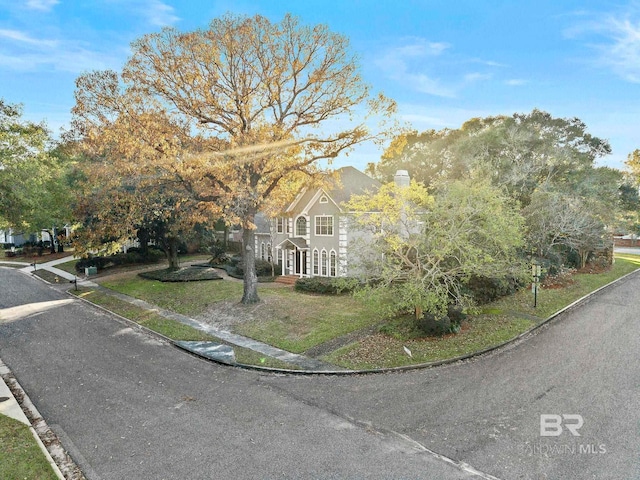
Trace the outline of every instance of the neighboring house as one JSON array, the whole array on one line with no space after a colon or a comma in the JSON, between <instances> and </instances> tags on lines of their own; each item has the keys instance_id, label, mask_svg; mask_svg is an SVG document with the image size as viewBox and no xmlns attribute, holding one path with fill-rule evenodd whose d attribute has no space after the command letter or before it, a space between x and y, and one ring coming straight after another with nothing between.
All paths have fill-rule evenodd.
<instances>
[{"instance_id":1,"label":"neighboring house","mask_svg":"<svg viewBox=\"0 0 640 480\"><path fill-rule=\"evenodd\" d=\"M21 246L29 239L25 239L24 234L18 233L11 229L6 230L0 230L0 243L5 244L13 244L16 248Z\"/></svg>"},{"instance_id":2,"label":"neighboring house","mask_svg":"<svg viewBox=\"0 0 640 480\"><path fill-rule=\"evenodd\" d=\"M272 261L281 265L282 275L295 275L301 277L311 277L315 276L330 277L345 276L349 274L350 255L349 246L353 239L361 236L363 232L355 232L350 229L348 219L349 213L343 206L353 195L372 194L376 192L381 184L353 167L344 167L337 170L337 180L330 186L323 188L313 188L303 189L285 210L283 216L269 220L263 215L256 216L256 242L255 246L256 258ZM395 180L408 184L409 178L406 171L400 171Z\"/></svg>"}]
</instances>

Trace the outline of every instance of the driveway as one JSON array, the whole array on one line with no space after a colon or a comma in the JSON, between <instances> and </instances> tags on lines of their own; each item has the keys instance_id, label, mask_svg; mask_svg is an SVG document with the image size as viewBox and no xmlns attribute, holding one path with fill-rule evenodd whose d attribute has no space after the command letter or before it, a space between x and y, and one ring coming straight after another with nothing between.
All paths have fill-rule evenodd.
<instances>
[{"instance_id":1,"label":"driveway","mask_svg":"<svg viewBox=\"0 0 640 480\"><path fill-rule=\"evenodd\" d=\"M76 301L0 323L0 357L9 366L45 418L90 479L149 478L383 478L488 478L511 479L640 478L640 367L636 359L640 344L640 325L637 317L640 276L635 275L553 322L526 341L474 361L409 373L342 377L265 375L206 363L128 328L113 316ZM0 268L0 308L69 298L20 273ZM561 433L557 436L541 436L540 419L540 414L554 415L543 433ZM569 415L560 426L557 415Z\"/></svg>"}]
</instances>

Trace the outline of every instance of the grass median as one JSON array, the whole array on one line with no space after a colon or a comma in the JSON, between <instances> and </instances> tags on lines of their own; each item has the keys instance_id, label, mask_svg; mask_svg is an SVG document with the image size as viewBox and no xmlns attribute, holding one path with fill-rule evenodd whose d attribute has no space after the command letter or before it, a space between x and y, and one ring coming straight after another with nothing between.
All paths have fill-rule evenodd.
<instances>
[{"instance_id":1,"label":"grass median","mask_svg":"<svg viewBox=\"0 0 640 480\"><path fill-rule=\"evenodd\" d=\"M189 316L197 316L209 312L214 318L217 306L226 304L225 312L246 319L230 327L232 331L295 353L301 353L327 345L333 348L320 354L321 360L350 369L361 369L395 367L442 360L468 354L500 344L526 331L552 314L592 291L640 267L640 256L618 255L612 268L599 274L580 273L572 275L572 283L562 288L542 289L538 296L538 305L534 309L532 293L527 289L483 307L480 313L468 316L459 333L437 337L416 336L409 317L385 319L369 306L347 295L327 296L300 293L279 285L263 284L259 291L262 302L258 305L244 306L237 303L242 296L242 283L227 281L172 284L142 279L131 274L124 278L104 282L103 286ZM339 342L344 337L347 343Z\"/></svg>"},{"instance_id":2,"label":"grass median","mask_svg":"<svg viewBox=\"0 0 640 480\"><path fill-rule=\"evenodd\" d=\"M11 479L56 480L57 477L27 426L9 417L0 414L0 478Z\"/></svg>"}]
</instances>

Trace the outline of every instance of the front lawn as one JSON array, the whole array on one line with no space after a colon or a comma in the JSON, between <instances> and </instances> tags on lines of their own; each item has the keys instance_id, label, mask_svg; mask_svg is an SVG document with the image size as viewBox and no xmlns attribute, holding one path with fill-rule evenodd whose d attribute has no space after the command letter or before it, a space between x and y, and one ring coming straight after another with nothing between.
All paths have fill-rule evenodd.
<instances>
[{"instance_id":1,"label":"front lawn","mask_svg":"<svg viewBox=\"0 0 640 480\"><path fill-rule=\"evenodd\" d=\"M147 328L176 341L209 341L223 344L227 344L227 342L207 333L173 320L162 317L152 310L148 310L131 304L95 289L87 288L82 288L71 292L82 298L102 307L121 316L129 319ZM274 358L266 357L262 354L248 349L234 346L237 362L243 364L285 369L296 369L297 367Z\"/></svg>"},{"instance_id":2,"label":"front lawn","mask_svg":"<svg viewBox=\"0 0 640 480\"><path fill-rule=\"evenodd\" d=\"M483 307L479 314L468 316L459 334L436 337L417 337L408 317L385 320L378 311L348 295L331 296L304 294L279 285L265 284L260 286L259 294L263 301L259 305L243 306L238 303L242 295L242 283L229 280L180 284L163 283L135 277L133 273L124 278L104 282L103 286L192 317L202 315L215 319L218 313L244 318L229 328L235 332L295 353L302 353L312 348L324 361L350 369L393 367L443 360L468 354L500 344L526 331L552 314L592 291L640 267L640 256L617 255L615 264L610 270L599 274L575 274L571 286L555 289L543 289L539 292L537 309L533 307L533 296L529 288Z\"/></svg>"},{"instance_id":3,"label":"front lawn","mask_svg":"<svg viewBox=\"0 0 640 480\"><path fill-rule=\"evenodd\" d=\"M234 329L235 333L250 337L294 353L300 353L318 344L348 333L380 322L381 318L378 313L350 296L325 296L299 293L280 285L264 284L259 287L259 294L263 302L254 306L235 305L239 315L246 315L248 311L255 321L237 325ZM199 282L178 284L147 280L139 277L129 277L125 279L102 282L103 286L159 306L165 309L191 316L201 315L209 308L215 308L216 303L228 300L238 303L242 296L243 283L228 280L212 282Z\"/></svg>"}]
</instances>

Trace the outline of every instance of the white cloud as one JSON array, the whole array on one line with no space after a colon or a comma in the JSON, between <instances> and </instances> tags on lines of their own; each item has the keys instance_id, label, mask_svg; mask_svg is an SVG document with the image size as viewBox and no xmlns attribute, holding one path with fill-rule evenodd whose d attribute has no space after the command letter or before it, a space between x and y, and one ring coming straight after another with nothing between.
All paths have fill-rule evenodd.
<instances>
[{"instance_id":1,"label":"white cloud","mask_svg":"<svg viewBox=\"0 0 640 480\"><path fill-rule=\"evenodd\" d=\"M407 39L404 45L388 49L378 58L374 62L384 73L387 77L404 84L411 89L431 95L445 97L455 97L455 91L444 84L439 80L424 72L421 63L428 57L435 57L440 55L451 46L442 42L429 42L424 39L412 37Z\"/></svg>"},{"instance_id":2,"label":"white cloud","mask_svg":"<svg viewBox=\"0 0 640 480\"><path fill-rule=\"evenodd\" d=\"M126 57L126 52L115 49L111 46L108 51L99 51L85 47L82 41L68 40L37 39L27 32L15 30L0 29L0 38L8 39L0 45L0 66L8 70L19 71L49 71L53 70L77 73L95 69L117 68Z\"/></svg>"},{"instance_id":3,"label":"white cloud","mask_svg":"<svg viewBox=\"0 0 640 480\"><path fill-rule=\"evenodd\" d=\"M480 81L488 80L492 78L492 75L490 74L475 72L471 73L469 73L464 75L464 81L467 83L474 83Z\"/></svg>"},{"instance_id":4,"label":"white cloud","mask_svg":"<svg viewBox=\"0 0 640 480\"><path fill-rule=\"evenodd\" d=\"M160 0L145 0L141 1L119 0L111 0L115 3L121 4L135 15L143 18L152 25L159 27L164 27L172 25L181 19L177 16L173 7Z\"/></svg>"},{"instance_id":5,"label":"white cloud","mask_svg":"<svg viewBox=\"0 0 640 480\"><path fill-rule=\"evenodd\" d=\"M56 46L58 42L54 40L47 40L37 39L32 37L27 33L20 31L16 30L4 29L0 29L0 38L5 38L22 44L26 44L37 47L47 47L52 48Z\"/></svg>"},{"instance_id":6,"label":"white cloud","mask_svg":"<svg viewBox=\"0 0 640 480\"><path fill-rule=\"evenodd\" d=\"M504 82L504 83L509 86L520 86L524 85L528 83L528 81L523 79L509 79Z\"/></svg>"},{"instance_id":7,"label":"white cloud","mask_svg":"<svg viewBox=\"0 0 640 480\"><path fill-rule=\"evenodd\" d=\"M26 7L30 9L42 11L50 11L53 7L59 3L59 0L26 0Z\"/></svg>"},{"instance_id":8,"label":"white cloud","mask_svg":"<svg viewBox=\"0 0 640 480\"><path fill-rule=\"evenodd\" d=\"M145 6L143 12L153 26L154 25L163 27L164 26L172 25L181 19L175 13L175 9L171 6L166 4L160 0L149 0Z\"/></svg>"},{"instance_id":9,"label":"white cloud","mask_svg":"<svg viewBox=\"0 0 640 480\"><path fill-rule=\"evenodd\" d=\"M566 37L572 39L582 39L589 48L596 53L596 58L590 62L597 66L609 68L617 75L627 81L640 84L640 12L629 8L626 12L617 14L599 15L597 20L586 21L573 25L564 32Z\"/></svg>"}]
</instances>

